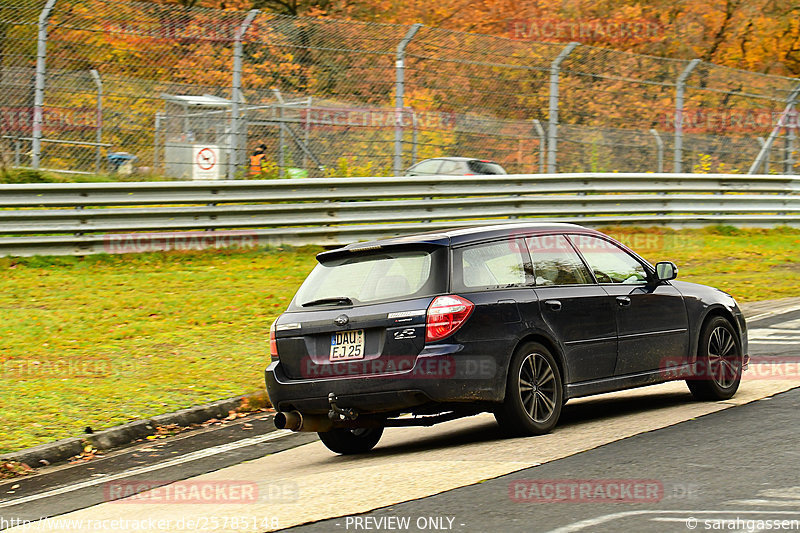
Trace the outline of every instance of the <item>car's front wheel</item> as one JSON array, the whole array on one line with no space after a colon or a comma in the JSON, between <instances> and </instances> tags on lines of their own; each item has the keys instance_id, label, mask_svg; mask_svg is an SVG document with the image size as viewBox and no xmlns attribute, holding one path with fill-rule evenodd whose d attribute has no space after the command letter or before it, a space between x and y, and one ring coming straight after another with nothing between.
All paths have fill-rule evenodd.
<instances>
[{"instance_id":1,"label":"car's front wheel","mask_svg":"<svg viewBox=\"0 0 800 533\"><path fill-rule=\"evenodd\" d=\"M551 431L559 419L563 403L563 385L559 368L554 358L547 348L537 343L528 343L521 347L512 358L508 375L505 399L503 403L495 412L495 416L502 430L509 435L520 436L541 435Z\"/></svg>"},{"instance_id":2,"label":"car's front wheel","mask_svg":"<svg viewBox=\"0 0 800 533\"><path fill-rule=\"evenodd\" d=\"M364 453L369 451L376 446L382 435L384 427L378 428L335 429L325 432L318 433L320 439L327 448L336 453L346 455Z\"/></svg>"},{"instance_id":3,"label":"car's front wheel","mask_svg":"<svg viewBox=\"0 0 800 533\"><path fill-rule=\"evenodd\" d=\"M716 401L730 399L738 389L742 374L743 358L741 347L737 334L729 321L721 317L714 317L706 324L701 333L698 348L698 355L694 373L686 382L695 399Z\"/></svg>"}]
</instances>

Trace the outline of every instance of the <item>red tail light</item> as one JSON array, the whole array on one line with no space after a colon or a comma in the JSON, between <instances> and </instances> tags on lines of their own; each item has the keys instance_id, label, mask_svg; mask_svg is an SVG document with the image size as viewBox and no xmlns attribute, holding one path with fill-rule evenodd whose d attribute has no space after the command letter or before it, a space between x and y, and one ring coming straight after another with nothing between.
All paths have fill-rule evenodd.
<instances>
[{"instance_id":1,"label":"red tail light","mask_svg":"<svg viewBox=\"0 0 800 533\"><path fill-rule=\"evenodd\" d=\"M270 356L272 360L276 360L279 358L277 346L276 333L276 326L274 321L270 328L269 336L270 342Z\"/></svg>"},{"instance_id":2,"label":"red tail light","mask_svg":"<svg viewBox=\"0 0 800 533\"><path fill-rule=\"evenodd\" d=\"M453 295L436 297L431 303L427 311L426 330L426 342L441 340L457 331L470 315L474 308L474 304L470 301L462 297Z\"/></svg>"}]
</instances>

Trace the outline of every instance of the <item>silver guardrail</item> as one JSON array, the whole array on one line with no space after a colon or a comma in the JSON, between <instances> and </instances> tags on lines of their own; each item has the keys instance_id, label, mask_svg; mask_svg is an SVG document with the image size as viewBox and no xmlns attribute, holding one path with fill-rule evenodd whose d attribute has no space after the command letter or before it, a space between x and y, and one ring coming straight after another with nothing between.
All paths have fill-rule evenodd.
<instances>
[{"instance_id":1,"label":"silver guardrail","mask_svg":"<svg viewBox=\"0 0 800 533\"><path fill-rule=\"evenodd\" d=\"M460 226L518 221L560 221L592 226L623 224L685 226L724 224L744 226L797 225L800 221L800 179L776 175L580 173L569 174L298 179L247 181L7 184L0 185L0 256L74 255L266 244L308 244L337 245L355 241Z\"/></svg>"}]
</instances>

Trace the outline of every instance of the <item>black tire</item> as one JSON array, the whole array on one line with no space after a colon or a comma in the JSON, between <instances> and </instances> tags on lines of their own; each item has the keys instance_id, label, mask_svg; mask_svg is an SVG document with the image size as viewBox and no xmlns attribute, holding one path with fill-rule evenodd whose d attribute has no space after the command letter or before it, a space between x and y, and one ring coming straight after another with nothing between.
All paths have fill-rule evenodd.
<instances>
[{"instance_id":1,"label":"black tire","mask_svg":"<svg viewBox=\"0 0 800 533\"><path fill-rule=\"evenodd\" d=\"M699 339L697 360L692 377L686 380L688 388L697 400L710 401L726 400L732 397L738 389L741 380L743 360L742 350L738 335L729 321L721 317L714 317L704 326Z\"/></svg>"},{"instance_id":2,"label":"black tire","mask_svg":"<svg viewBox=\"0 0 800 533\"><path fill-rule=\"evenodd\" d=\"M547 348L537 343L527 343L519 348L513 356L510 364L504 402L494 413L497 421L504 433L513 436L528 436L545 434L551 431L558 422L563 404L563 384L559 368L554 358Z\"/></svg>"},{"instance_id":3,"label":"black tire","mask_svg":"<svg viewBox=\"0 0 800 533\"><path fill-rule=\"evenodd\" d=\"M335 429L325 432L318 433L320 439L327 448L336 453L344 455L366 453L376 446L382 435L384 428Z\"/></svg>"}]
</instances>

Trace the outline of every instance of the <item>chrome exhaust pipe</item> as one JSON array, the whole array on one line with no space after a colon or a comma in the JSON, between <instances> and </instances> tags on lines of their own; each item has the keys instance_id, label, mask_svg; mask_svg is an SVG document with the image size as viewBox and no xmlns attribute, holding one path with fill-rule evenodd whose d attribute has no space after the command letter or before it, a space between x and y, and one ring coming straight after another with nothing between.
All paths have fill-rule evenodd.
<instances>
[{"instance_id":1,"label":"chrome exhaust pipe","mask_svg":"<svg viewBox=\"0 0 800 533\"><path fill-rule=\"evenodd\" d=\"M279 412L275 415L274 422L277 429L288 429L294 431L298 431L302 427L303 419L302 414L297 411L290 412Z\"/></svg>"},{"instance_id":2,"label":"chrome exhaust pipe","mask_svg":"<svg viewBox=\"0 0 800 533\"><path fill-rule=\"evenodd\" d=\"M275 415L274 422L275 426L279 429L287 429L297 432L324 432L329 431L334 428L334 423L329 417L322 415L304 415L298 411L293 411L289 412L279 412Z\"/></svg>"}]
</instances>

